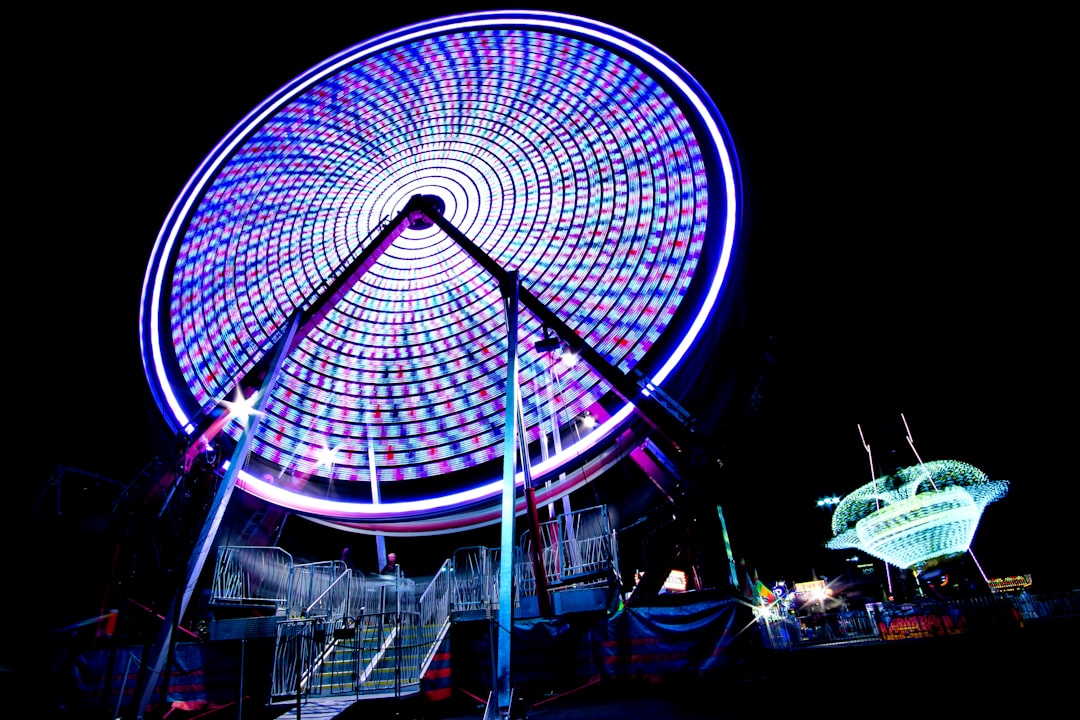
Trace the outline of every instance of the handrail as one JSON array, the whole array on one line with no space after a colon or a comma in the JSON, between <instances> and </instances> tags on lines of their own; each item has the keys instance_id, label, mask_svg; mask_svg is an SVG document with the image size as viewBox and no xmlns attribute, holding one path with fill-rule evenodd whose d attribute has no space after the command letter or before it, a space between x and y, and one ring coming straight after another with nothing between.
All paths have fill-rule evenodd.
<instances>
[{"instance_id":1,"label":"handrail","mask_svg":"<svg viewBox=\"0 0 1080 720\"><path fill-rule=\"evenodd\" d=\"M363 575L348 569L336 577L305 606L304 616L280 623L276 645L271 700L278 703L312 695L341 696L401 695L419 692L420 679L429 667L450 627L450 603L452 564L447 559L418 598L413 591L414 582L398 577L394 583L363 585L357 593L351 581L358 578L363 582ZM318 575L325 565L297 574L298 579L314 585L309 575ZM359 599L371 602L356 613L353 603Z\"/></svg>"},{"instance_id":2,"label":"handrail","mask_svg":"<svg viewBox=\"0 0 1080 720\"><path fill-rule=\"evenodd\" d=\"M293 566L289 579L289 593L288 608L290 616L305 616L312 611L314 598L318 597L344 572L345 564L338 560L300 564Z\"/></svg>"},{"instance_id":3,"label":"handrail","mask_svg":"<svg viewBox=\"0 0 1080 720\"><path fill-rule=\"evenodd\" d=\"M438 570L425 590L421 595L418 604L420 612L419 621L419 630L422 644L428 647L421 664L420 674L423 675L437 651L450 626L450 603L453 569L452 561L448 558Z\"/></svg>"},{"instance_id":4,"label":"handrail","mask_svg":"<svg viewBox=\"0 0 1080 720\"><path fill-rule=\"evenodd\" d=\"M335 578L328 587L319 594L302 612L302 617L307 617L316 606L329 594L330 594L347 575L343 573Z\"/></svg>"},{"instance_id":5,"label":"handrail","mask_svg":"<svg viewBox=\"0 0 1080 720\"><path fill-rule=\"evenodd\" d=\"M353 601L358 597L363 601L364 592L364 576L347 568L339 574L302 612L302 616L306 617L313 614L315 610L325 599L330 598L325 604L330 610L326 615L346 618L354 618L363 612L364 608L362 601L357 608ZM354 592L353 583L359 583L359 592Z\"/></svg>"}]
</instances>

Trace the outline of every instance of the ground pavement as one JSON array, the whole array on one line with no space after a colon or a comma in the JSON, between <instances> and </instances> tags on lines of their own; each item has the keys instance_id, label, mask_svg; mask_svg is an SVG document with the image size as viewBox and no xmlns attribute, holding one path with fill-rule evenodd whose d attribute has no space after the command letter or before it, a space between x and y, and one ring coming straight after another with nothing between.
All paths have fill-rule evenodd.
<instances>
[{"instance_id":1,"label":"ground pavement","mask_svg":"<svg viewBox=\"0 0 1080 720\"><path fill-rule=\"evenodd\" d=\"M822 646L786 651L766 651L728 674L642 685L623 681L599 682L576 690L537 699L511 713L513 718L532 720L757 720L763 716L888 720L892 718L937 720L975 712L994 718L1067 716L1075 710L1080 683L1074 658L1080 637L1080 618L1057 618L1030 622L1024 627L927 639ZM449 700L432 703L413 698L356 707L340 720L480 720L485 712L482 703L460 694Z\"/></svg>"}]
</instances>

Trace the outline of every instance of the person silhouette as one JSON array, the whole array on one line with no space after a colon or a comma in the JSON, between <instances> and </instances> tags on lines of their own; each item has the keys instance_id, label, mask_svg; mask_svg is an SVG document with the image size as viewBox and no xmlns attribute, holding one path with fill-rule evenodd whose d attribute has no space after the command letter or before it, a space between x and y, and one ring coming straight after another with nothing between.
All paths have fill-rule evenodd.
<instances>
[{"instance_id":1,"label":"person silhouette","mask_svg":"<svg viewBox=\"0 0 1080 720\"><path fill-rule=\"evenodd\" d=\"M356 568L352 546L345 546L341 555L341 560L347 568L351 570Z\"/></svg>"},{"instance_id":2,"label":"person silhouette","mask_svg":"<svg viewBox=\"0 0 1080 720\"><path fill-rule=\"evenodd\" d=\"M387 554L387 561L381 571L381 574L388 575L393 575L398 573L398 566L396 560L396 553L391 552Z\"/></svg>"}]
</instances>

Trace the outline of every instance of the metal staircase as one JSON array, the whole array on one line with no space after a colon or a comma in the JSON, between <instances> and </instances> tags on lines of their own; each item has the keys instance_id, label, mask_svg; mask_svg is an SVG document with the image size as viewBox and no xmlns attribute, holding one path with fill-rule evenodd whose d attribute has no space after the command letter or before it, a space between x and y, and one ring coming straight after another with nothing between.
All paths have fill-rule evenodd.
<instances>
[{"instance_id":1,"label":"metal staircase","mask_svg":"<svg viewBox=\"0 0 1080 720\"><path fill-rule=\"evenodd\" d=\"M359 623L350 623L331 629L319 621L300 620L284 622L280 625L274 671L274 691L270 703L290 707L281 717L332 718L362 699L408 696L419 692L419 679L425 667L410 673L409 643L402 640L406 634L390 616L377 618L366 618Z\"/></svg>"},{"instance_id":2,"label":"metal staircase","mask_svg":"<svg viewBox=\"0 0 1080 720\"><path fill-rule=\"evenodd\" d=\"M275 639L270 704L289 708L280 717L333 718L361 699L400 697L420 693L420 681L450 628L450 559L445 563L418 595L415 581L399 576L365 576L337 561L292 565L290 555L279 548L257 547L229 547L220 549L211 602L217 608L275 608L273 623L253 623L250 618L238 618L247 632L265 633L272 626Z\"/></svg>"},{"instance_id":3,"label":"metal staircase","mask_svg":"<svg viewBox=\"0 0 1080 720\"><path fill-rule=\"evenodd\" d=\"M500 552L479 546L459 549L430 577L418 582L402 576L365 575L336 560L294 565L290 554L278 547L231 546L219 548L210 605L230 617L215 619L210 630L210 638L274 637L274 654L269 705L282 708L283 720L335 718L358 702L375 698L390 699L420 694L422 680L454 621L489 620L499 611ZM618 587L617 549L604 506L572 512L540 527L540 553L555 614L602 611L610 606ZM515 548L512 602L516 617L536 617L540 613L533 565ZM522 547L533 541L530 536L521 537ZM259 616L244 616L247 609Z\"/></svg>"}]
</instances>

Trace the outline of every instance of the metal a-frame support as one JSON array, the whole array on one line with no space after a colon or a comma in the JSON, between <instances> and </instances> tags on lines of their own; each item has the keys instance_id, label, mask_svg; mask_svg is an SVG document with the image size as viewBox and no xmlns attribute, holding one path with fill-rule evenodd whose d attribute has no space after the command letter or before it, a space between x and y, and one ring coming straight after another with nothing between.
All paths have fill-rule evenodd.
<instances>
[{"instance_id":1,"label":"metal a-frame support","mask_svg":"<svg viewBox=\"0 0 1080 720\"><path fill-rule=\"evenodd\" d=\"M193 551L181 596L163 623L147 667L147 678L138 694L140 720L161 674L171 644L173 627L182 620L210 550L258 424L259 412L277 381L281 363L375 263L395 239L412 224L435 224L498 281L505 297L511 289L515 299L506 303L508 322L513 319L507 394L507 441L504 464L510 466L510 483L513 487L514 443L522 438L517 428L520 412L516 366L517 309L520 302L610 385L615 393L632 406L649 425L663 433L676 448L693 433L679 407L669 407L664 394L639 375L634 380L617 369L518 282L516 271L505 270L441 215L433 199L415 194L406 204L345 267L343 271L321 287L314 302L294 316L288 328L272 349L270 368L260 362L235 384L237 388L261 387L256 410L238 444ZM190 446L196 449L210 442L223 426L222 418L206 412L195 434L199 439ZM539 543L534 543L537 591L543 614L550 615L546 576L539 558ZM511 591L512 576L500 584L500 622L507 621L499 633L508 633L512 622L507 611L509 600L501 596ZM509 708L509 649L499 655L506 658L505 680L500 670L499 709ZM503 519L504 531L512 536L514 496L504 489L503 507L510 500L510 520ZM501 573L512 570L512 549L501 557ZM539 530L534 502L528 512L534 538ZM526 487L526 502L534 498ZM259 376L265 371L265 379L259 383Z\"/></svg>"}]
</instances>

